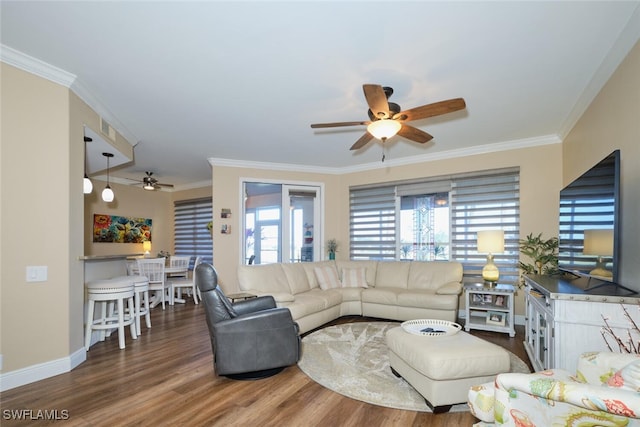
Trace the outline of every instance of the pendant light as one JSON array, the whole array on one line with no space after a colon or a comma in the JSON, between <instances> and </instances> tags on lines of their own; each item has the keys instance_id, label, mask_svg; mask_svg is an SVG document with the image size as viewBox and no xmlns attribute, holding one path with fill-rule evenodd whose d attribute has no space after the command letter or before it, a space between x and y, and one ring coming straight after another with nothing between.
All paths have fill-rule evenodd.
<instances>
[{"instance_id":1,"label":"pendant light","mask_svg":"<svg viewBox=\"0 0 640 427\"><path fill-rule=\"evenodd\" d=\"M114 194L109 184L109 159L115 156L111 153L103 153L101 154L107 158L107 184L105 188L102 192L102 197L103 201L108 202L112 202L114 199Z\"/></svg>"},{"instance_id":2,"label":"pendant light","mask_svg":"<svg viewBox=\"0 0 640 427\"><path fill-rule=\"evenodd\" d=\"M91 193L93 189L93 185L87 174L87 154L86 143L92 141L92 138L86 136L84 137L85 149L84 155L85 159L85 167L83 183L83 190L84 194L89 194Z\"/></svg>"}]
</instances>

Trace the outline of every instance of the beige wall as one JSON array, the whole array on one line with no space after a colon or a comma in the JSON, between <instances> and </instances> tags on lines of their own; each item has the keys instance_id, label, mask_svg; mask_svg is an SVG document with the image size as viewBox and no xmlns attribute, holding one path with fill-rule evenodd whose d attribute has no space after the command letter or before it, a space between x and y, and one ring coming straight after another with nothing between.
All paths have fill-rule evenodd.
<instances>
[{"instance_id":1,"label":"beige wall","mask_svg":"<svg viewBox=\"0 0 640 427\"><path fill-rule=\"evenodd\" d=\"M620 283L640 292L640 123L640 41L635 46L604 87L565 139L563 146L563 183L567 184L616 149L621 149L621 220Z\"/></svg>"},{"instance_id":2,"label":"beige wall","mask_svg":"<svg viewBox=\"0 0 640 427\"><path fill-rule=\"evenodd\" d=\"M217 166L213 167L214 212L223 207L231 207L234 212L240 212L240 182L242 177L270 180L320 182L325 184L325 239L335 237L343 250L337 253L337 258L348 258L349 237L349 187L355 185L427 177L480 170L519 166L521 173L520 191L521 197L521 237L531 233L541 233L548 237L557 235L558 215L557 211L559 190L561 186L561 144L553 144L532 148L520 149L396 167L382 165L379 169L342 175L284 172ZM214 235L214 261L225 292L234 292L238 290L236 271L239 261L241 234L221 235L218 231ZM516 313L523 314L521 291L517 299ZM233 227L241 230L241 217L235 214ZM214 230L220 229L214 224Z\"/></svg>"},{"instance_id":3,"label":"beige wall","mask_svg":"<svg viewBox=\"0 0 640 427\"><path fill-rule=\"evenodd\" d=\"M115 195L114 201L110 203L103 202L100 195L107 182L94 181L94 191L85 197L84 218L84 231L85 255L139 254L144 252L141 243L115 243L93 242L93 214L119 215L130 217L152 218L152 244L151 253L156 254L161 250L173 253L173 224L172 193L161 191L147 191L138 186L125 185L110 183Z\"/></svg>"}]
</instances>

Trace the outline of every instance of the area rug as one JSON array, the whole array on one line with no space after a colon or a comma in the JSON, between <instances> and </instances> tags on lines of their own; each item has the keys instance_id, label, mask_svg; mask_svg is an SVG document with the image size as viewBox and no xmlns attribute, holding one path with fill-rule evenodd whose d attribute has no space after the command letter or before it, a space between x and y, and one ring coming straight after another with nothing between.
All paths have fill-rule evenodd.
<instances>
[{"instance_id":1,"label":"area rug","mask_svg":"<svg viewBox=\"0 0 640 427\"><path fill-rule=\"evenodd\" d=\"M400 325L393 322L360 322L331 326L307 335L302 341L302 356L298 365L305 374L318 383L327 388L348 397L376 405L399 409L423 412L431 412L423 397L404 380L393 375L390 369L385 336L386 331ZM511 372L530 373L528 365L510 352L511 364ZM458 404L451 407L451 412L469 411L467 404Z\"/></svg>"}]
</instances>

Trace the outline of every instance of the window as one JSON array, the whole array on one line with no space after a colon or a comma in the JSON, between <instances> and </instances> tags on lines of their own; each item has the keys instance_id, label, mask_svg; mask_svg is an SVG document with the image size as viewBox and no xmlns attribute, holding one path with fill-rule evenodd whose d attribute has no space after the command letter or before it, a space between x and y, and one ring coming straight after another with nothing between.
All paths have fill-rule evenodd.
<instances>
[{"instance_id":1,"label":"window","mask_svg":"<svg viewBox=\"0 0 640 427\"><path fill-rule=\"evenodd\" d=\"M519 279L519 168L502 169L389 184L378 186L374 185L352 188L350 192L350 259L407 260L456 260L463 264L466 281L477 281L486 262L486 254L477 253L477 231L498 228L505 230L505 251L501 254L494 254L494 261L500 269L502 283L517 283Z\"/></svg>"},{"instance_id":2,"label":"window","mask_svg":"<svg viewBox=\"0 0 640 427\"><path fill-rule=\"evenodd\" d=\"M181 201L175 201L174 206L174 251L176 255L192 256L190 268L193 268L193 263L198 255L203 257L203 262L213 263L212 250L212 239L211 234L207 229L207 225L212 219L212 202L210 198Z\"/></svg>"}]
</instances>

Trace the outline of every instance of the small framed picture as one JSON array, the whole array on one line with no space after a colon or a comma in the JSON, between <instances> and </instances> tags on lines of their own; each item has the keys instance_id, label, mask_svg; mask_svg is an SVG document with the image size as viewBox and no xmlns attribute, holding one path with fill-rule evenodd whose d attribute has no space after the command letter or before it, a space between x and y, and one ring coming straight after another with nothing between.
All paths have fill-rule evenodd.
<instances>
[{"instance_id":1,"label":"small framed picture","mask_svg":"<svg viewBox=\"0 0 640 427\"><path fill-rule=\"evenodd\" d=\"M231 218L231 210L227 208L223 208L222 210L221 208L221 218Z\"/></svg>"},{"instance_id":2,"label":"small framed picture","mask_svg":"<svg viewBox=\"0 0 640 427\"><path fill-rule=\"evenodd\" d=\"M505 296L503 295L498 295L495 297L494 304L495 305L500 307L504 307L505 305Z\"/></svg>"},{"instance_id":3,"label":"small framed picture","mask_svg":"<svg viewBox=\"0 0 640 427\"><path fill-rule=\"evenodd\" d=\"M501 326L505 326L506 320L506 313L493 311L488 311L486 317L486 323L492 325Z\"/></svg>"},{"instance_id":4,"label":"small framed picture","mask_svg":"<svg viewBox=\"0 0 640 427\"><path fill-rule=\"evenodd\" d=\"M493 300L493 295L489 294L483 294L483 302L486 304L492 304Z\"/></svg>"},{"instance_id":5,"label":"small framed picture","mask_svg":"<svg viewBox=\"0 0 640 427\"><path fill-rule=\"evenodd\" d=\"M483 294L472 294L472 302L477 304L481 304L484 302L483 298Z\"/></svg>"},{"instance_id":6,"label":"small framed picture","mask_svg":"<svg viewBox=\"0 0 640 427\"><path fill-rule=\"evenodd\" d=\"M221 229L221 234L229 234L231 233L231 229L229 225L227 224L222 224Z\"/></svg>"}]
</instances>

